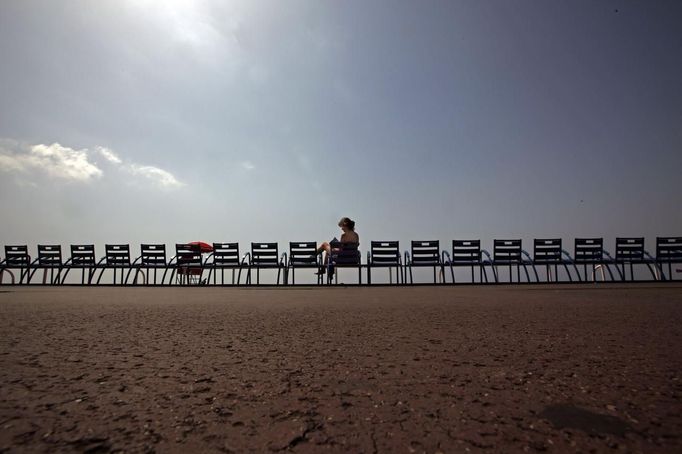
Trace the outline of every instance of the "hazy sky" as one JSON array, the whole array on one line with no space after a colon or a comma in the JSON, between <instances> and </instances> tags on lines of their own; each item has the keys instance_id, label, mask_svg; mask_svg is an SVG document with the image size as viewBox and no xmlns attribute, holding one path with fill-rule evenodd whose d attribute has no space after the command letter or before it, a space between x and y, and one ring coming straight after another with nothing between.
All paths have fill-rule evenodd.
<instances>
[{"instance_id":1,"label":"hazy sky","mask_svg":"<svg viewBox=\"0 0 682 454\"><path fill-rule=\"evenodd\" d=\"M96 242L131 242L136 253L139 242L228 241L254 241L325 240L337 234L336 222L342 215L354 218L365 247L371 239L428 239L481 238L488 249L494 238L562 237L571 251L574 236L603 236L612 250L614 236L646 236L651 251L655 235L682 235L682 1L667 1L250 1L131 0L63 1L2 0L0 8L0 244Z\"/></svg>"}]
</instances>

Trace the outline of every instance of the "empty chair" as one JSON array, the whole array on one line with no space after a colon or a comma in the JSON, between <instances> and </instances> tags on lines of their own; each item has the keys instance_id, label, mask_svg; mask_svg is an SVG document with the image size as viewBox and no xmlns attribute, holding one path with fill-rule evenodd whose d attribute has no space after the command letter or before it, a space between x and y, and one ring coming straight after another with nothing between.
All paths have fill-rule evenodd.
<instances>
[{"instance_id":1,"label":"empty chair","mask_svg":"<svg viewBox=\"0 0 682 454\"><path fill-rule=\"evenodd\" d=\"M278 243L265 243L251 242L251 253L247 255L248 259L247 283L252 284L251 275L252 269L256 269L256 284L260 284L260 269L268 269L277 270L277 279L276 284L280 283L281 272L285 269L286 253L279 257Z\"/></svg>"},{"instance_id":2,"label":"empty chair","mask_svg":"<svg viewBox=\"0 0 682 454\"><path fill-rule=\"evenodd\" d=\"M496 282L499 282L498 265L507 266L509 271L509 282L511 283L513 279L513 268L517 269L517 282L520 282L520 268L523 267L528 283L530 279L526 266L528 262L524 261L523 256L528 254L522 248L522 240L518 239L507 240L505 239L501 240L495 239L493 251L493 270Z\"/></svg>"},{"instance_id":3,"label":"empty chair","mask_svg":"<svg viewBox=\"0 0 682 454\"><path fill-rule=\"evenodd\" d=\"M367 254L367 280L368 284L372 284L372 275L371 277L372 268L388 268L389 274L389 283L393 284L393 269L395 269L396 275L396 284L404 283L403 265L399 247L399 241L371 241L370 250Z\"/></svg>"},{"instance_id":4,"label":"empty chair","mask_svg":"<svg viewBox=\"0 0 682 454\"><path fill-rule=\"evenodd\" d=\"M235 285L235 274L237 271L237 279L236 283L240 284L242 269L246 266L245 259L241 259L239 253L239 247L238 243L212 243L213 251L207 259L206 267L209 269L208 280L209 284L211 281L211 277L213 277L213 284L217 284L217 275L219 270L221 275L221 285L225 285L225 270L231 270L231 284Z\"/></svg>"},{"instance_id":5,"label":"empty chair","mask_svg":"<svg viewBox=\"0 0 682 454\"><path fill-rule=\"evenodd\" d=\"M475 269L479 268L479 282L482 283L484 279L487 284L488 280L487 273L485 269L485 265L491 265L491 259L490 254L486 251L481 249L480 244L480 240L452 240L452 257L447 251L443 251L443 262L444 266L449 266L451 273L452 282L455 283L455 275L454 268L459 267L470 267L471 271L471 282L475 283ZM487 256L487 260L483 260L483 255Z\"/></svg>"},{"instance_id":6,"label":"empty chair","mask_svg":"<svg viewBox=\"0 0 682 454\"><path fill-rule=\"evenodd\" d=\"M64 283L69 273L72 269L81 270L81 285L91 284L95 273L96 264L95 251L95 246L91 244L85 245L70 245L71 257L65 262L64 266L65 272L61 282ZM87 280L86 277L86 270L87 272Z\"/></svg>"},{"instance_id":7,"label":"empty chair","mask_svg":"<svg viewBox=\"0 0 682 454\"><path fill-rule=\"evenodd\" d=\"M292 282L295 286L295 273L296 269L318 269L322 266L321 255L317 251L317 242L289 242L289 250L288 261L286 265L285 282L288 284L289 273L291 273ZM317 284L321 284L323 279L323 275L318 273L317 276Z\"/></svg>"},{"instance_id":8,"label":"empty chair","mask_svg":"<svg viewBox=\"0 0 682 454\"><path fill-rule=\"evenodd\" d=\"M573 264L580 281L595 281L597 271L601 271L602 280L605 280L604 268L608 271L611 280L615 280L610 267L613 263L613 260L609 253L603 249L603 238L575 238L574 249ZM580 276L579 267L581 264L584 272L582 277ZM590 269L590 275L588 278L588 266Z\"/></svg>"},{"instance_id":9,"label":"empty chair","mask_svg":"<svg viewBox=\"0 0 682 454\"><path fill-rule=\"evenodd\" d=\"M11 283L13 284L17 283L12 269L19 271L19 284L28 283L31 260L28 251L28 247L25 245L13 245L11 246L5 246L5 259L0 262L0 282L1 284L6 270L11 277Z\"/></svg>"},{"instance_id":10,"label":"empty chair","mask_svg":"<svg viewBox=\"0 0 682 454\"><path fill-rule=\"evenodd\" d=\"M672 272L672 265L682 263L682 237L657 237L656 244L656 260L658 267L661 272L661 276L662 280L674 280ZM668 277L665 276L664 269L667 263Z\"/></svg>"},{"instance_id":11,"label":"empty chair","mask_svg":"<svg viewBox=\"0 0 682 454\"><path fill-rule=\"evenodd\" d=\"M656 279L656 274L651 265L656 262L644 248L644 237L627 237L629 238L618 237L616 240L616 254L615 261L616 269L620 265L619 271L622 280L626 280L626 265L630 271L630 280L634 280L634 264L643 264L647 266L654 279Z\"/></svg>"},{"instance_id":12,"label":"empty chair","mask_svg":"<svg viewBox=\"0 0 682 454\"><path fill-rule=\"evenodd\" d=\"M444 281L444 267L441 258L438 240L431 240L427 241L411 241L411 252L405 252L405 266L409 270L410 284L413 284L413 267L429 267L433 268L433 281L436 285L438 277L437 270L441 271L440 272L441 281Z\"/></svg>"},{"instance_id":13,"label":"empty chair","mask_svg":"<svg viewBox=\"0 0 682 454\"><path fill-rule=\"evenodd\" d=\"M122 285L127 284L130 274L133 268L131 262L130 248L128 244L105 244L105 255L97 264L97 268L100 270L98 278L96 283L99 285L103 275L106 270L113 270L113 276L112 283L117 284L117 275L121 276L118 283Z\"/></svg>"},{"instance_id":14,"label":"empty chair","mask_svg":"<svg viewBox=\"0 0 682 454\"><path fill-rule=\"evenodd\" d=\"M171 265L173 268L171 275L171 282L176 276L176 283L181 285L192 284L201 284L204 266L200 244L175 244L176 255L171 260Z\"/></svg>"},{"instance_id":15,"label":"empty chair","mask_svg":"<svg viewBox=\"0 0 682 454\"><path fill-rule=\"evenodd\" d=\"M330 244L330 251L327 266L327 284L338 283L338 268L358 268L358 284L362 284L362 270L361 257L359 249L359 243L355 242L348 242L332 241Z\"/></svg>"},{"instance_id":16,"label":"empty chair","mask_svg":"<svg viewBox=\"0 0 682 454\"><path fill-rule=\"evenodd\" d=\"M165 244L140 244L140 256L132 263L135 270L133 284L137 284L141 275L144 285L157 285L157 272L163 270L163 274L161 278L161 285L164 285L166 276L170 266L167 261L166 248Z\"/></svg>"},{"instance_id":17,"label":"empty chair","mask_svg":"<svg viewBox=\"0 0 682 454\"><path fill-rule=\"evenodd\" d=\"M43 275L42 284L47 284L48 271L50 276L49 284L54 285L60 283L61 272L63 267L61 245L38 245L38 256L31 265L31 271L28 282L31 282L35 273L40 270L43 270Z\"/></svg>"},{"instance_id":18,"label":"empty chair","mask_svg":"<svg viewBox=\"0 0 682 454\"><path fill-rule=\"evenodd\" d=\"M537 282L539 279L536 268L537 265L544 265L546 274L546 282L552 281L559 282L558 269L560 265L564 267L570 281L572 282L572 278L568 266L571 262L569 256L569 261L564 261L564 252L562 246L562 240L559 238L555 239L534 239L533 268Z\"/></svg>"}]
</instances>

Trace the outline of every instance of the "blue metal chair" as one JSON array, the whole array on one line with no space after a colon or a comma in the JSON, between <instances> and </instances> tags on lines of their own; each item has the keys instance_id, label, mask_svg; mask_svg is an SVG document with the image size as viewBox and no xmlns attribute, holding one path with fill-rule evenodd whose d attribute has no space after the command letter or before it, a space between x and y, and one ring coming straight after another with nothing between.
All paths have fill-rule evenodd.
<instances>
[{"instance_id":1,"label":"blue metal chair","mask_svg":"<svg viewBox=\"0 0 682 454\"><path fill-rule=\"evenodd\" d=\"M429 267L433 268L433 281L436 285L438 276L440 276L442 282L444 282L444 266L441 257L440 249L438 240L430 240L426 241L420 240L418 241L411 241L411 252L405 252L405 258L404 263L409 272L410 280L410 284L413 284L413 267ZM438 269L441 274L436 274Z\"/></svg>"},{"instance_id":2,"label":"blue metal chair","mask_svg":"<svg viewBox=\"0 0 682 454\"><path fill-rule=\"evenodd\" d=\"M31 265L31 270L28 281L29 284L38 270L43 270L43 275L42 284L46 285L48 272L50 275L49 285L56 285L60 283L61 274L63 267L61 245L37 245L38 256Z\"/></svg>"},{"instance_id":3,"label":"blue metal chair","mask_svg":"<svg viewBox=\"0 0 682 454\"><path fill-rule=\"evenodd\" d=\"M204 268L204 264L200 246L197 244L176 243L175 249L177 254L171 259L170 264L172 270L170 279L172 283L175 277L175 283L181 285L198 285L202 284L202 279Z\"/></svg>"},{"instance_id":4,"label":"blue metal chair","mask_svg":"<svg viewBox=\"0 0 682 454\"><path fill-rule=\"evenodd\" d=\"M615 263L616 269L620 265L620 270L621 279L625 280L627 275L626 270L627 266L630 271L630 281L634 280L634 265L646 265L654 280L657 280L657 276L651 264L656 264L656 260L644 248L645 241L643 237L618 237L616 240L616 254Z\"/></svg>"},{"instance_id":5,"label":"blue metal chair","mask_svg":"<svg viewBox=\"0 0 682 454\"><path fill-rule=\"evenodd\" d=\"M161 285L164 285L167 272L171 269L170 265L167 261L166 250L165 244L140 244L140 256L136 258L132 265L135 270L135 274L133 280L133 284L137 284L140 275L143 280L143 285L157 285L157 273L163 270L163 274L161 278Z\"/></svg>"},{"instance_id":6,"label":"blue metal chair","mask_svg":"<svg viewBox=\"0 0 682 454\"><path fill-rule=\"evenodd\" d=\"M656 242L656 262L661 274L661 280L674 280L672 266L674 264L682 264L682 237L657 237ZM668 275L666 278L664 271L664 267L667 263Z\"/></svg>"},{"instance_id":7,"label":"blue metal chair","mask_svg":"<svg viewBox=\"0 0 682 454\"><path fill-rule=\"evenodd\" d=\"M509 282L513 283L513 268L517 269L517 282L521 282L520 268L523 267L526 276L527 282L530 282L530 276L527 269L527 265L532 265L532 261L528 253L522 249L522 240L518 239L513 239L509 240L505 239L495 239L494 241L492 266L496 284L499 282L498 266L507 266L509 270Z\"/></svg>"},{"instance_id":8,"label":"blue metal chair","mask_svg":"<svg viewBox=\"0 0 682 454\"><path fill-rule=\"evenodd\" d=\"M393 268L396 272L396 284L405 283L403 265L398 241L371 241L370 249L367 253L367 280L368 284L372 284L371 272L373 268L388 268L389 274L389 283L393 284L392 275Z\"/></svg>"},{"instance_id":9,"label":"blue metal chair","mask_svg":"<svg viewBox=\"0 0 682 454\"><path fill-rule=\"evenodd\" d=\"M285 283L288 284L289 280L289 274L291 274L292 281L292 285L295 285L295 273L296 269L319 269L323 266L321 256L317 251L317 242L290 242L288 260L286 264ZM323 275L318 273L317 276L317 284L320 285L323 281Z\"/></svg>"},{"instance_id":10,"label":"blue metal chair","mask_svg":"<svg viewBox=\"0 0 682 454\"><path fill-rule=\"evenodd\" d=\"M238 243L232 243L222 242L220 243L213 243L213 252L207 258L206 266L209 270L208 279L209 284L211 281L211 277L213 277L213 284L217 284L217 275L219 270L221 275L221 285L225 285L225 270L231 270L231 285L235 285L235 272L237 272L237 279L236 284L239 285L243 268L247 267L245 258L240 258Z\"/></svg>"},{"instance_id":11,"label":"blue metal chair","mask_svg":"<svg viewBox=\"0 0 682 454\"><path fill-rule=\"evenodd\" d=\"M19 271L19 280L18 284L28 283L30 276L29 276L31 261L31 259L28 253L28 247L25 245L13 245L9 246L5 246L5 259L0 262L0 283L1 283L5 271L11 276L11 283L16 284L14 273L10 270L14 269Z\"/></svg>"},{"instance_id":12,"label":"blue metal chair","mask_svg":"<svg viewBox=\"0 0 682 454\"><path fill-rule=\"evenodd\" d=\"M257 243L251 242L251 253L244 256L248 258L247 285L252 283L251 275L252 269L256 269L256 285L260 285L260 269L268 269L277 270L277 285L279 285L282 271L286 269L285 264L287 260L286 251L279 259L278 243Z\"/></svg>"},{"instance_id":13,"label":"blue metal chair","mask_svg":"<svg viewBox=\"0 0 682 454\"><path fill-rule=\"evenodd\" d=\"M127 284L130 275L134 267L131 262L130 246L127 244L105 244L105 255L96 265L100 272L96 284L99 285L103 275L106 270L113 270L113 277L112 284L118 284L123 285ZM117 274L120 274L120 282L117 282Z\"/></svg>"},{"instance_id":14,"label":"blue metal chair","mask_svg":"<svg viewBox=\"0 0 682 454\"><path fill-rule=\"evenodd\" d=\"M534 250L532 263L535 276L537 281L539 282L536 266L544 266L546 274L546 282L554 281L559 283L559 273L558 275L559 266L563 266L565 270L570 282L574 281L570 272L569 265L573 265L573 260L567 252L562 247L562 241L559 237L554 239L534 239Z\"/></svg>"},{"instance_id":15,"label":"blue metal chair","mask_svg":"<svg viewBox=\"0 0 682 454\"><path fill-rule=\"evenodd\" d=\"M443 265L450 267L452 283L455 284L455 267L470 267L471 271L471 282L475 283L475 269L479 268L479 282L483 283L484 279L487 284L488 278L485 266L492 266L492 260L490 255L486 250L482 250L480 246L480 240L452 240L452 255L447 251L443 251L442 256ZM485 255L487 259L483 259Z\"/></svg>"},{"instance_id":16,"label":"blue metal chair","mask_svg":"<svg viewBox=\"0 0 682 454\"><path fill-rule=\"evenodd\" d=\"M358 268L358 284L362 284L362 272L361 255L359 249L359 243L353 242L346 242L332 241L330 244L330 251L327 267L327 283L330 284L333 282L338 285L338 268Z\"/></svg>"},{"instance_id":17,"label":"blue metal chair","mask_svg":"<svg viewBox=\"0 0 682 454\"><path fill-rule=\"evenodd\" d=\"M95 245L91 244L87 244L83 245L70 245L71 257L65 262L64 266L65 272L61 280L62 283L66 282L69 272L73 269L81 270L81 285L87 285L91 284L96 270ZM86 277L86 270L87 272L87 280Z\"/></svg>"}]
</instances>

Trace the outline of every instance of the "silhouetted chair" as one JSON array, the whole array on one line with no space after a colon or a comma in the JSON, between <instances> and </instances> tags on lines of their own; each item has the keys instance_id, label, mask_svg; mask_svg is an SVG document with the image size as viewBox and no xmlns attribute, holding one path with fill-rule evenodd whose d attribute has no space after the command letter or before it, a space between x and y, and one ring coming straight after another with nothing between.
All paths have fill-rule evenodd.
<instances>
[{"instance_id":1,"label":"silhouetted chair","mask_svg":"<svg viewBox=\"0 0 682 454\"><path fill-rule=\"evenodd\" d=\"M239 247L239 243L213 243L213 251L207 259L206 267L209 269L208 280L209 284L211 280L211 276L213 276L213 284L216 284L218 271L220 271L221 277L221 285L225 285L225 281L224 272L226 269L231 270L231 285L235 285L235 272L237 272L237 285L240 284L242 269L247 266L244 258L240 260ZM207 261L212 259L212 262Z\"/></svg>"},{"instance_id":2,"label":"silhouetted chair","mask_svg":"<svg viewBox=\"0 0 682 454\"><path fill-rule=\"evenodd\" d=\"M563 266L568 276L570 282L572 282L572 277L568 265L572 264L572 260L562 248L562 240L559 238L555 239L534 239L534 251L532 264L537 282L539 279L536 267L537 265L544 266L546 273L546 282L550 281L559 282L558 267ZM552 279L552 271L554 275Z\"/></svg>"},{"instance_id":3,"label":"silhouetted chair","mask_svg":"<svg viewBox=\"0 0 682 454\"><path fill-rule=\"evenodd\" d=\"M615 280L610 267L614 262L610 254L603 249L603 238L576 238L574 245L573 265L580 281L596 281L597 270L601 271L603 281L605 279L604 268L608 271L611 280ZM581 264L584 272L582 278L578 269ZM591 274L588 278L588 266L591 270Z\"/></svg>"},{"instance_id":4,"label":"silhouetted chair","mask_svg":"<svg viewBox=\"0 0 682 454\"><path fill-rule=\"evenodd\" d=\"M317 242L289 242L289 251L288 262L286 265L285 282L288 284L289 273L291 273L292 285L295 285L295 269L318 269L322 266L321 255L317 253ZM321 284L323 281L323 275L319 274L317 276L317 285Z\"/></svg>"},{"instance_id":5,"label":"silhouetted chair","mask_svg":"<svg viewBox=\"0 0 682 454\"><path fill-rule=\"evenodd\" d=\"M358 268L358 284L362 284L362 270L361 257L359 249L359 243L353 242L348 242L332 241L330 244L330 251L327 266L327 284L338 283L338 268Z\"/></svg>"},{"instance_id":6,"label":"silhouetted chair","mask_svg":"<svg viewBox=\"0 0 682 454\"><path fill-rule=\"evenodd\" d=\"M440 277L444 283L444 267L441 258L438 239L428 241L411 241L411 252L405 252L405 258L404 263L409 272L410 280L410 284L413 284L413 267L433 267L433 281L436 285L438 276L437 269L440 270Z\"/></svg>"},{"instance_id":7,"label":"silhouetted chair","mask_svg":"<svg viewBox=\"0 0 682 454\"><path fill-rule=\"evenodd\" d=\"M634 280L634 265L646 265L654 279L658 279L651 264L655 264L655 260L644 248L644 237L634 237L624 238L620 237L616 239L616 253L615 264L617 268L620 264L620 273L622 281L626 279L626 265L630 271L631 281Z\"/></svg>"},{"instance_id":8,"label":"silhouetted chair","mask_svg":"<svg viewBox=\"0 0 682 454\"><path fill-rule=\"evenodd\" d=\"M524 255L530 259L528 255L522 248L522 240L518 239L507 240L505 239L501 240L495 239L493 251L493 270L496 282L499 282L498 266L507 266L509 270L509 283L513 282L513 268L517 269L517 282L521 282L520 268L523 267L528 283L530 278L526 265L533 262L524 260Z\"/></svg>"},{"instance_id":9,"label":"silhouetted chair","mask_svg":"<svg viewBox=\"0 0 682 454\"><path fill-rule=\"evenodd\" d=\"M100 272L96 283L99 285L103 275L106 270L113 270L113 275L112 284L117 284L117 274L120 274L120 285L127 284L131 272L133 268L131 261L130 248L128 244L105 244L105 256L96 264Z\"/></svg>"},{"instance_id":10,"label":"silhouetted chair","mask_svg":"<svg viewBox=\"0 0 682 454\"><path fill-rule=\"evenodd\" d=\"M50 275L50 285L55 285L60 283L61 274L63 266L61 245L38 245L38 256L31 265L31 271L28 282L30 283L35 273L40 270L43 270L43 275L42 284L46 284L48 271Z\"/></svg>"},{"instance_id":11,"label":"silhouetted chair","mask_svg":"<svg viewBox=\"0 0 682 454\"><path fill-rule=\"evenodd\" d=\"M483 283L484 278L486 283L488 282L487 273L485 269L485 265L492 266L492 261L490 255L486 250L482 250L480 246L480 240L452 240L452 256L445 250L442 254L444 266L449 266L451 273L452 282L455 283L455 277L454 268L459 267L470 267L471 271L471 282L475 283L475 269L479 268L479 282ZM484 254L487 258L487 260L482 259Z\"/></svg>"},{"instance_id":12,"label":"silhouetted chair","mask_svg":"<svg viewBox=\"0 0 682 454\"><path fill-rule=\"evenodd\" d=\"M248 258L247 284L252 284L251 275L252 268L256 270L256 285L260 284L260 269L266 269L277 270L277 284L279 284L282 270L285 270L286 252L279 258L278 243L257 243L251 242L251 253L246 255Z\"/></svg>"},{"instance_id":13,"label":"silhouetted chair","mask_svg":"<svg viewBox=\"0 0 682 454\"><path fill-rule=\"evenodd\" d=\"M673 275L672 265L682 263L682 237L657 237L656 248L656 261L661 272L662 280L674 280ZM664 272L664 268L667 263L668 276L667 279Z\"/></svg>"},{"instance_id":14,"label":"silhouetted chair","mask_svg":"<svg viewBox=\"0 0 682 454\"><path fill-rule=\"evenodd\" d=\"M96 270L95 246L91 244L89 245L70 245L71 256L64 265L65 272L61 280L62 283L66 282L69 272L73 269L81 269L81 285L91 284ZM86 278L86 270L87 272L87 281Z\"/></svg>"},{"instance_id":15,"label":"silhouetted chair","mask_svg":"<svg viewBox=\"0 0 682 454\"><path fill-rule=\"evenodd\" d=\"M370 250L367 254L367 280L368 284L372 283L371 276L372 268L388 268L389 274L389 283L393 284L392 275L393 268L396 272L396 284L405 283L403 265L399 247L399 241L371 241Z\"/></svg>"},{"instance_id":16,"label":"silhouetted chair","mask_svg":"<svg viewBox=\"0 0 682 454\"><path fill-rule=\"evenodd\" d=\"M204 266L200 245L196 244L176 244L176 253L175 257L171 259L171 263L173 270L171 274L171 282L176 276L176 283L183 285L195 284L198 285L202 283L202 278Z\"/></svg>"},{"instance_id":17,"label":"silhouetted chair","mask_svg":"<svg viewBox=\"0 0 682 454\"><path fill-rule=\"evenodd\" d=\"M19 270L19 280L18 284L28 283L31 260L28 251L28 247L25 245L13 245L9 246L5 246L5 259L0 262L0 284L2 280L5 270L11 275L11 283L15 285L15 277L11 270Z\"/></svg>"},{"instance_id":18,"label":"silhouetted chair","mask_svg":"<svg viewBox=\"0 0 682 454\"><path fill-rule=\"evenodd\" d=\"M132 263L135 270L133 284L137 284L139 276L141 275L145 285L157 285L157 272L163 270L161 285L164 285L167 272L170 268L170 264L167 261L166 248L165 244L140 244L140 256ZM168 283L172 283L172 278Z\"/></svg>"}]
</instances>

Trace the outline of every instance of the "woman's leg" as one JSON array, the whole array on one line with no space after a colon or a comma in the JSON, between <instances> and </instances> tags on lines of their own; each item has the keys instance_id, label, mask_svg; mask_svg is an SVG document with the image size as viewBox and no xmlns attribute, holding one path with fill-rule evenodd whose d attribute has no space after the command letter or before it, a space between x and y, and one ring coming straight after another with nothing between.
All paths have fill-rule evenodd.
<instances>
[{"instance_id":1,"label":"woman's leg","mask_svg":"<svg viewBox=\"0 0 682 454\"><path fill-rule=\"evenodd\" d=\"M331 248L328 242L324 242L320 244L320 245L317 249L317 253L319 254L324 253L323 258L323 265L320 269L318 273L319 274L324 274L326 271L326 266L328 262L331 249Z\"/></svg>"}]
</instances>

